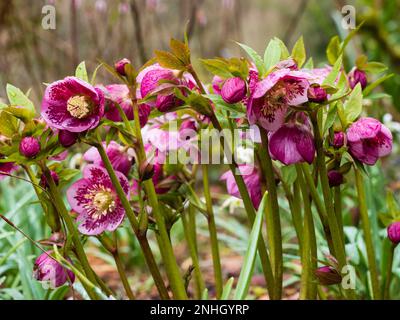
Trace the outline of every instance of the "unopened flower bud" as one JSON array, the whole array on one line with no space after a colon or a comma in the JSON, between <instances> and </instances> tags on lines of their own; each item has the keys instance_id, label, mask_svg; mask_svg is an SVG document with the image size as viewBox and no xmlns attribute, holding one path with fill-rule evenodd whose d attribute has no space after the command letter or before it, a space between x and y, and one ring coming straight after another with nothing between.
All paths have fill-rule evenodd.
<instances>
[{"instance_id":1,"label":"unopened flower bud","mask_svg":"<svg viewBox=\"0 0 400 320\"><path fill-rule=\"evenodd\" d=\"M338 149L345 145L346 141L346 136L344 132L336 132L335 131L334 136L332 143L331 143L333 147Z\"/></svg>"},{"instance_id":2,"label":"unopened flower bud","mask_svg":"<svg viewBox=\"0 0 400 320\"><path fill-rule=\"evenodd\" d=\"M334 187L338 186L342 184L344 180L343 174L336 170L332 170L328 172L329 185L330 187Z\"/></svg>"},{"instance_id":3,"label":"unopened flower bud","mask_svg":"<svg viewBox=\"0 0 400 320\"><path fill-rule=\"evenodd\" d=\"M225 81L222 87L221 92L221 96L223 100L227 103L232 104L240 102L246 95L246 84L244 80L238 77L233 77L235 78L230 78Z\"/></svg>"},{"instance_id":4,"label":"unopened flower bud","mask_svg":"<svg viewBox=\"0 0 400 320\"><path fill-rule=\"evenodd\" d=\"M41 149L39 141L36 138L32 137L24 137L21 141L19 146L19 150L22 155L28 158L33 158L39 153Z\"/></svg>"},{"instance_id":5,"label":"unopened flower bud","mask_svg":"<svg viewBox=\"0 0 400 320\"><path fill-rule=\"evenodd\" d=\"M140 181L144 181L152 178L154 174L154 165L147 160L146 161L142 163L139 167L139 175Z\"/></svg>"},{"instance_id":6,"label":"unopened flower bud","mask_svg":"<svg viewBox=\"0 0 400 320\"><path fill-rule=\"evenodd\" d=\"M314 86L310 86L307 93L309 101L317 103L321 103L327 100L327 93L325 89L324 89L318 85Z\"/></svg>"},{"instance_id":7,"label":"unopened flower bud","mask_svg":"<svg viewBox=\"0 0 400 320\"><path fill-rule=\"evenodd\" d=\"M42 186L44 188L49 188L49 184L45 175L43 174L42 174L40 182L40 186ZM53 171L50 171L51 176L55 184L58 185L59 183L59 177L57 173Z\"/></svg>"},{"instance_id":8,"label":"unopened flower bud","mask_svg":"<svg viewBox=\"0 0 400 320\"><path fill-rule=\"evenodd\" d=\"M114 66L116 71L121 75L124 76L126 76L125 67L126 66L124 65L131 64L130 60L126 59L128 58L124 58L116 62Z\"/></svg>"},{"instance_id":9,"label":"unopened flower bud","mask_svg":"<svg viewBox=\"0 0 400 320\"><path fill-rule=\"evenodd\" d=\"M395 222L388 226L387 231L388 237L389 239L392 243L398 245L396 244L400 243L400 222Z\"/></svg>"},{"instance_id":10,"label":"unopened flower bud","mask_svg":"<svg viewBox=\"0 0 400 320\"><path fill-rule=\"evenodd\" d=\"M342 280L342 277L338 271L332 267L328 266L324 266L319 268L315 271L315 275L319 281L320 284L325 285L329 285L340 284Z\"/></svg>"},{"instance_id":11,"label":"unopened flower bud","mask_svg":"<svg viewBox=\"0 0 400 320\"><path fill-rule=\"evenodd\" d=\"M348 76L349 84L352 89L359 83L360 83L362 89L364 89L367 85L368 81L367 80L366 74L364 71L357 69L353 69L349 74Z\"/></svg>"},{"instance_id":12,"label":"unopened flower bud","mask_svg":"<svg viewBox=\"0 0 400 320\"><path fill-rule=\"evenodd\" d=\"M67 148L75 144L77 140L78 136L78 134L74 132L72 132L65 130L60 130L59 134L58 135L58 139L60 143L63 147Z\"/></svg>"}]
</instances>

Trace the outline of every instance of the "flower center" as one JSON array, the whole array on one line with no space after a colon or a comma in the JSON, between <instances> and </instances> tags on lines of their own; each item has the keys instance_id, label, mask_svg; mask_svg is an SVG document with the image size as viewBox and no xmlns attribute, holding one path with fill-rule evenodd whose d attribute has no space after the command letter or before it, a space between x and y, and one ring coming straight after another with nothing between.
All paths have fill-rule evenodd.
<instances>
[{"instance_id":1,"label":"flower center","mask_svg":"<svg viewBox=\"0 0 400 320\"><path fill-rule=\"evenodd\" d=\"M91 200L85 207L88 211L92 218L99 219L104 216L113 211L116 207L115 198L110 188L101 187L100 189L92 191L85 195L85 197Z\"/></svg>"},{"instance_id":2,"label":"flower center","mask_svg":"<svg viewBox=\"0 0 400 320\"><path fill-rule=\"evenodd\" d=\"M93 104L89 97L82 95L77 95L68 99L67 104L67 109L71 116L78 119L83 119L87 117L92 113L93 109Z\"/></svg>"}]
</instances>

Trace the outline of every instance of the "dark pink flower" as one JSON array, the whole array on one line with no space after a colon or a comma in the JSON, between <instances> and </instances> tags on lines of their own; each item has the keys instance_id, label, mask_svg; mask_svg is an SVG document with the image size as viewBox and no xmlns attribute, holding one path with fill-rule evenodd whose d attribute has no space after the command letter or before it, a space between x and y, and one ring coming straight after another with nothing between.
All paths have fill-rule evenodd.
<instances>
[{"instance_id":1,"label":"dark pink flower","mask_svg":"<svg viewBox=\"0 0 400 320\"><path fill-rule=\"evenodd\" d=\"M118 84L113 84L105 87L107 104L107 109L105 113L105 117L110 120L117 122L121 122L122 120L118 109L115 103L118 103L126 115L129 120L133 120L134 116L132 100L129 93L129 89L126 85ZM138 106L140 124L142 128L147 122L151 109L147 104L142 104Z\"/></svg>"},{"instance_id":2,"label":"dark pink flower","mask_svg":"<svg viewBox=\"0 0 400 320\"><path fill-rule=\"evenodd\" d=\"M344 182L344 178L342 173L336 170L330 170L328 173L329 186L331 187L335 187L340 185Z\"/></svg>"},{"instance_id":3,"label":"dark pink flower","mask_svg":"<svg viewBox=\"0 0 400 320\"><path fill-rule=\"evenodd\" d=\"M321 285L329 285L340 284L342 280L342 278L340 274L337 270L330 266L322 266L324 267L320 267L315 271L315 275L319 281Z\"/></svg>"},{"instance_id":4,"label":"dark pink flower","mask_svg":"<svg viewBox=\"0 0 400 320\"><path fill-rule=\"evenodd\" d=\"M7 175L7 174L11 174L14 171L18 169L18 166L14 164L16 163L10 162L0 162L0 181L8 176ZM4 158L1 155L0 154L0 159ZM1 174L4 173L6 174Z\"/></svg>"},{"instance_id":5,"label":"dark pink flower","mask_svg":"<svg viewBox=\"0 0 400 320\"><path fill-rule=\"evenodd\" d=\"M255 208L258 209L262 199L261 182L260 174L257 168L249 165L239 165L239 170L242 175L247 188L249 192L250 197ZM225 180L228 192L232 196L239 198L241 198L239 190L234 177L231 171L228 171L221 176L221 180Z\"/></svg>"},{"instance_id":6,"label":"dark pink flower","mask_svg":"<svg viewBox=\"0 0 400 320\"><path fill-rule=\"evenodd\" d=\"M245 81L243 80L239 77L233 77L235 78L230 78L226 80L222 86L221 92L221 96L223 100L227 103L232 104L240 102L246 95L247 90Z\"/></svg>"},{"instance_id":7,"label":"dark pink flower","mask_svg":"<svg viewBox=\"0 0 400 320\"><path fill-rule=\"evenodd\" d=\"M72 132L65 130L60 130L58 134L58 140L63 147L67 148L75 144L78 138L78 134L74 132Z\"/></svg>"},{"instance_id":8,"label":"dark pink flower","mask_svg":"<svg viewBox=\"0 0 400 320\"><path fill-rule=\"evenodd\" d=\"M42 104L41 115L48 125L53 128L75 132L81 132L95 128L98 124L104 113L104 93L98 88L96 88L82 80L75 77L69 77L52 83L46 88Z\"/></svg>"},{"instance_id":9,"label":"dark pink flower","mask_svg":"<svg viewBox=\"0 0 400 320\"><path fill-rule=\"evenodd\" d=\"M185 75L182 79L178 79L174 70L163 68L158 64L154 64L143 69L138 75L136 79L138 85L137 98L142 99L148 95L153 93L156 89L168 87L179 86L183 85L186 86L191 87L191 77ZM163 92L156 93L156 101L148 101L145 103L152 107L155 107L163 112L167 112L173 108L181 105L182 101L176 97L173 93ZM164 81L169 83L160 83Z\"/></svg>"},{"instance_id":10,"label":"dark pink flower","mask_svg":"<svg viewBox=\"0 0 400 320\"><path fill-rule=\"evenodd\" d=\"M315 154L315 148L313 136L308 126L296 123L286 123L276 131L270 134L269 145L269 150L272 157L286 165L302 162L307 162L310 164L313 162Z\"/></svg>"},{"instance_id":11,"label":"dark pink flower","mask_svg":"<svg viewBox=\"0 0 400 320\"><path fill-rule=\"evenodd\" d=\"M352 124L347 131L347 142L348 140L349 151L354 158L368 165L374 165L380 157L384 157L391 153L393 139L390 130L377 120L373 118L365 117L367 118L361 118Z\"/></svg>"},{"instance_id":12,"label":"dark pink flower","mask_svg":"<svg viewBox=\"0 0 400 320\"><path fill-rule=\"evenodd\" d=\"M25 137L20 141L19 148L19 153L28 158L33 158L40 152L41 148L40 144L37 138L33 137Z\"/></svg>"},{"instance_id":13,"label":"dark pink flower","mask_svg":"<svg viewBox=\"0 0 400 320\"><path fill-rule=\"evenodd\" d=\"M132 162L133 156L128 154L128 150L114 141L110 141L110 143L106 146L105 142L103 145L106 149L106 153L114 169L122 173L126 176L128 175L130 170L132 166ZM92 147L87 150L83 156L84 160L89 162L97 166L104 167L104 164L97 149L94 147Z\"/></svg>"},{"instance_id":14,"label":"dark pink flower","mask_svg":"<svg viewBox=\"0 0 400 320\"><path fill-rule=\"evenodd\" d=\"M332 140L332 145L333 147L338 149L342 147L346 144L346 136L344 132L335 132L334 135L333 142Z\"/></svg>"},{"instance_id":15,"label":"dark pink flower","mask_svg":"<svg viewBox=\"0 0 400 320\"><path fill-rule=\"evenodd\" d=\"M387 231L388 237L389 239L392 243L398 245L396 244L400 243L400 222L394 222L388 226Z\"/></svg>"},{"instance_id":16,"label":"dark pink flower","mask_svg":"<svg viewBox=\"0 0 400 320\"><path fill-rule=\"evenodd\" d=\"M125 211L119 199L109 176L105 169L100 166L89 165L84 168L83 178L75 182L67 191L67 198L72 210L78 213L77 221L79 225L78 228L81 233L88 235L97 235L105 231L114 231L120 225L123 220L125 215ZM129 195L129 184L127 178L121 173L117 171L116 174L126 195Z\"/></svg>"},{"instance_id":17,"label":"dark pink flower","mask_svg":"<svg viewBox=\"0 0 400 320\"><path fill-rule=\"evenodd\" d=\"M308 97L309 101L317 103L321 103L327 100L327 91L318 85L313 85L309 87L308 92Z\"/></svg>"},{"instance_id":18,"label":"dark pink flower","mask_svg":"<svg viewBox=\"0 0 400 320\"><path fill-rule=\"evenodd\" d=\"M48 283L51 288L56 288L61 286L67 282L73 283L75 279L74 273L68 269L64 268L61 264L51 257L52 251L48 251L41 254L36 260L34 264L33 275L36 280Z\"/></svg>"},{"instance_id":19,"label":"dark pink flower","mask_svg":"<svg viewBox=\"0 0 400 320\"><path fill-rule=\"evenodd\" d=\"M356 68L355 68L348 74L348 78L349 84L352 89L359 83L360 83L362 89L366 88L366 87L368 83L367 79L366 74L365 72Z\"/></svg>"},{"instance_id":20,"label":"dark pink flower","mask_svg":"<svg viewBox=\"0 0 400 320\"><path fill-rule=\"evenodd\" d=\"M127 58L123 58L115 63L114 66L115 70L121 75L124 76L126 75L125 69L125 65L132 63Z\"/></svg>"},{"instance_id":21,"label":"dark pink flower","mask_svg":"<svg viewBox=\"0 0 400 320\"><path fill-rule=\"evenodd\" d=\"M40 186L42 186L44 188L48 188L49 186L48 181L45 175L43 173L41 176L40 182ZM51 176L55 184L58 185L59 183L59 178L58 174L54 171L50 171Z\"/></svg>"},{"instance_id":22,"label":"dark pink flower","mask_svg":"<svg viewBox=\"0 0 400 320\"><path fill-rule=\"evenodd\" d=\"M250 85L251 96L247 104L247 114L250 124L257 124L269 131L276 131L284 122L288 107L300 105L308 101L307 93L309 85L307 79L311 76L304 72L287 69L281 69L271 73L264 79L260 81L255 85L253 91Z\"/></svg>"}]
</instances>

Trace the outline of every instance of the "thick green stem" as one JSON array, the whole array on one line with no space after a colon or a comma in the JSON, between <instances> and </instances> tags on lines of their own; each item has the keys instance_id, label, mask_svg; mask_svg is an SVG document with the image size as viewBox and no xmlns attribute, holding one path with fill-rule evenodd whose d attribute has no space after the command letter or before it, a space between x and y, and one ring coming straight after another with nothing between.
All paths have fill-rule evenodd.
<instances>
[{"instance_id":1,"label":"thick green stem","mask_svg":"<svg viewBox=\"0 0 400 320\"><path fill-rule=\"evenodd\" d=\"M260 128L263 149L266 150L264 159L267 188L269 196L269 206L270 210L267 210L266 215L267 226L268 230L267 231L269 242L272 266L274 271L275 288L276 297L281 298L282 293L283 273L283 256L282 245L281 224L280 220L278 198L273 167L272 160L268 151L269 150L268 141L268 135L266 131Z\"/></svg>"},{"instance_id":2,"label":"thick green stem","mask_svg":"<svg viewBox=\"0 0 400 320\"><path fill-rule=\"evenodd\" d=\"M363 178L361 172L355 167L355 177L358 196L359 208L362 221L362 225L364 236L367 253L368 262L371 279L372 289L373 295L373 299L380 299L381 295L380 296L379 282L376 259L375 256L375 251L372 238L371 230L371 226L368 213L366 196L364 187L363 182Z\"/></svg>"},{"instance_id":3,"label":"thick green stem","mask_svg":"<svg viewBox=\"0 0 400 320\"><path fill-rule=\"evenodd\" d=\"M125 211L129 221L136 235L140 245L145 258L146 262L154 280L156 286L162 299L169 299L169 296L160 272L156 263L152 252L148 243L147 237L145 232L139 232L139 225L136 217L127 198L118 178L117 177L110 161L102 144L100 142L95 145L101 157L105 167L109 175L114 187L117 194Z\"/></svg>"},{"instance_id":4,"label":"thick green stem","mask_svg":"<svg viewBox=\"0 0 400 320\"><path fill-rule=\"evenodd\" d=\"M390 299L390 285L392 274L393 263L394 253L396 246L395 244L391 244L388 254L388 256L386 266L387 267L386 274L385 284L383 296L383 299L387 300Z\"/></svg>"},{"instance_id":5,"label":"thick green stem","mask_svg":"<svg viewBox=\"0 0 400 320\"><path fill-rule=\"evenodd\" d=\"M337 221L338 221L339 229L341 232L342 241L344 242L344 235L343 224L342 207L342 203L341 190L340 186L336 186L338 187L334 187L334 208Z\"/></svg>"},{"instance_id":6,"label":"thick green stem","mask_svg":"<svg viewBox=\"0 0 400 320\"><path fill-rule=\"evenodd\" d=\"M223 286L222 272L220 257L216 226L212 203L211 193L210 193L208 165L202 164L203 178L203 184L205 200L206 201L207 217L209 231L211 244L212 255L214 270L214 274L216 290L216 296L219 300L222 294Z\"/></svg>"},{"instance_id":7,"label":"thick green stem","mask_svg":"<svg viewBox=\"0 0 400 320\"><path fill-rule=\"evenodd\" d=\"M314 133L314 137L317 154L316 164L318 168L325 205L325 206L329 228L332 236L333 245L335 256L338 261L340 269L341 270L346 263L346 256L345 251L344 244L342 240L341 234L334 210L331 192L330 190L326 166L325 161L323 142L317 119L317 113L311 113L311 118L313 125Z\"/></svg>"}]
</instances>

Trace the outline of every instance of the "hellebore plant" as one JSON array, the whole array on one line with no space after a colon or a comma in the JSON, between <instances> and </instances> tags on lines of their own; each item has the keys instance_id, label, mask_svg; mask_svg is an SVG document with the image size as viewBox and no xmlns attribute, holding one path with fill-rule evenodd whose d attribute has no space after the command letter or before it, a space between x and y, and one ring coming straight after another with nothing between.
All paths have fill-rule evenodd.
<instances>
[{"instance_id":1,"label":"hellebore plant","mask_svg":"<svg viewBox=\"0 0 400 320\"><path fill-rule=\"evenodd\" d=\"M330 65L315 69L311 58L307 63L303 39L299 39L290 53L281 40L274 38L268 44L263 59L252 48L239 44L250 57L203 59L202 64L214 76L211 84L203 84L194 68L188 43L172 39L169 51L155 51L155 58L137 71L126 57L112 65L103 65L120 83L99 84L90 83L84 62L79 65L75 75L49 84L44 91L40 117L36 117L33 103L17 88L8 85L9 104L0 110L0 178L7 176L17 177L20 168L25 171L42 207L46 222L54 235L62 234L65 239L54 248L58 252L45 251L37 258L34 269L35 279L48 281L48 270L53 272L54 287L80 282L91 299L114 296L113 292L96 274L89 262L85 248L85 237L95 237L113 258L127 297L135 300L136 294L130 284L118 248L118 228L128 228L137 240L147 268L162 299L202 298L205 293L205 283L197 245L196 218L206 217L210 240L216 299L229 297L233 279L224 286L220 237L216 223L215 197L212 191L208 162L189 163L178 160L172 161L174 154L189 154L194 144L204 142L200 132L215 129L220 132L251 128L260 133L244 139L255 147L255 163L243 163L231 155L238 151L235 143L227 143L221 134L218 141L230 168L219 179L225 183L228 195L241 199L251 232L248 248L234 296L244 298L247 293L257 251L270 299L281 299L283 295L283 242L281 216L284 208L289 209L296 234L301 265L300 284L300 299L324 298L326 289L317 286L340 286L343 277L342 270L348 264L347 239L344 234L342 187L356 189L366 248L371 287L369 298L389 297L392 261L382 284L376 259L364 187L364 166L372 166L392 151L393 135L379 120L367 117L363 108L363 96L370 93L366 74L380 64L359 58L355 67L343 64L346 45L350 39L331 41L327 51ZM181 220L193 268L188 275L181 269L172 245L173 225ZM388 239L393 243L391 256L400 239L399 219L394 216L388 229ZM80 170L68 169L67 162L78 148L85 148ZM317 247L316 228L320 223L323 229L326 245L323 250ZM339 290L343 296L350 299L362 298L357 289ZM202 172L202 197L194 188L199 167ZM150 236L156 239L161 261L157 260L149 241ZM195 152L186 158L193 161L203 150L194 148ZM193 270L194 293L187 289ZM174 121L179 124L174 131L169 124Z\"/></svg>"}]
</instances>

